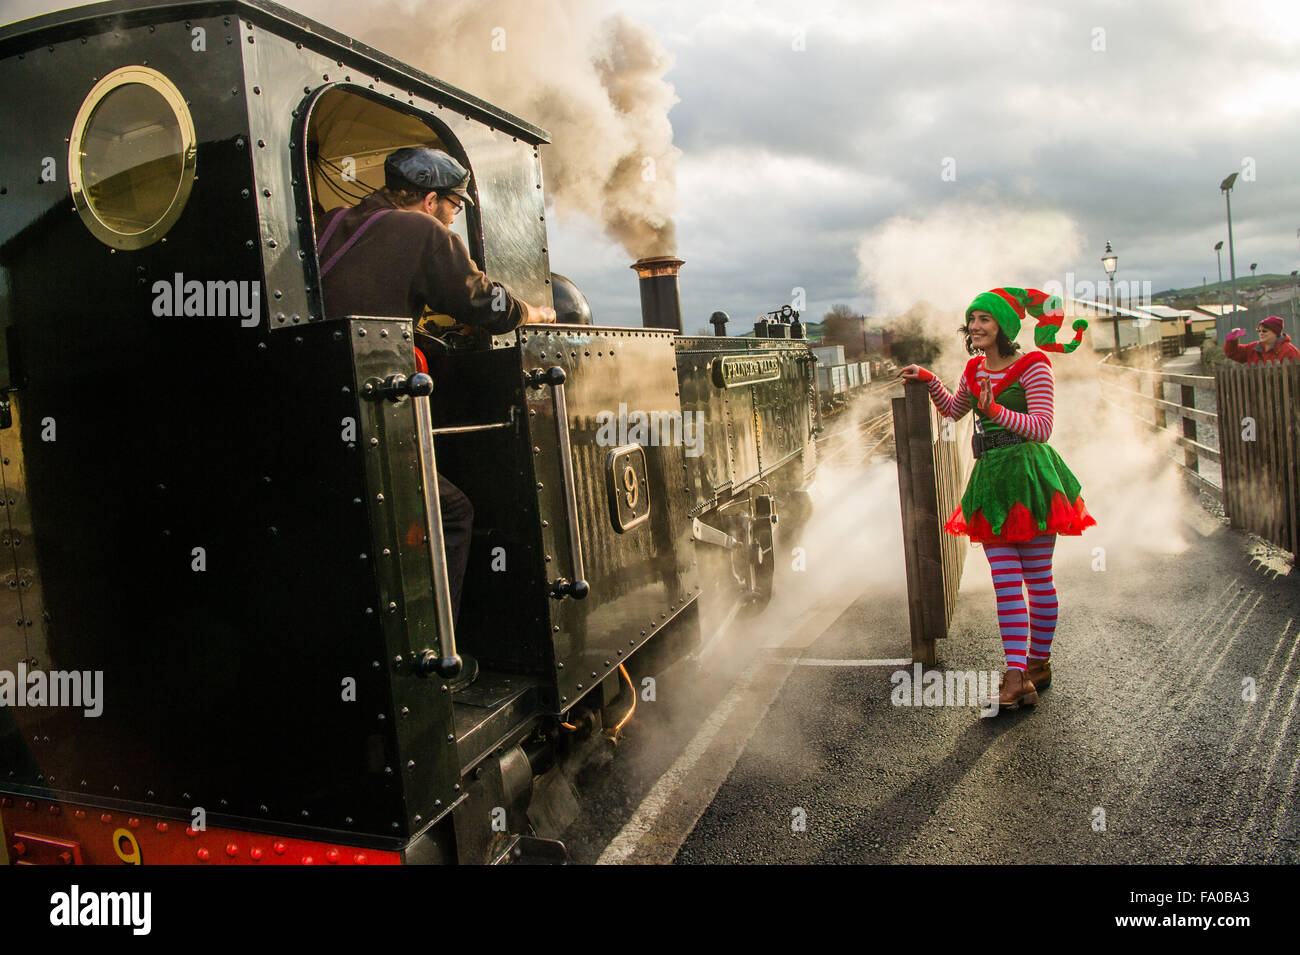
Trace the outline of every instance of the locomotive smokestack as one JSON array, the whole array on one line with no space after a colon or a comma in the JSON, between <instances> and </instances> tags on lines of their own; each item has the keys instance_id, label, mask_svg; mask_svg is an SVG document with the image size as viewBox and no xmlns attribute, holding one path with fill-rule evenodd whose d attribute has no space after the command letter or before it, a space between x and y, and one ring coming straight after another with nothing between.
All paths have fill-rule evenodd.
<instances>
[{"instance_id":1,"label":"locomotive smokestack","mask_svg":"<svg viewBox=\"0 0 1300 955\"><path fill-rule=\"evenodd\" d=\"M683 331L681 306L678 282L678 273L685 260L671 256L641 258L631 266L639 274L643 327L650 328L670 328L680 335Z\"/></svg>"}]
</instances>

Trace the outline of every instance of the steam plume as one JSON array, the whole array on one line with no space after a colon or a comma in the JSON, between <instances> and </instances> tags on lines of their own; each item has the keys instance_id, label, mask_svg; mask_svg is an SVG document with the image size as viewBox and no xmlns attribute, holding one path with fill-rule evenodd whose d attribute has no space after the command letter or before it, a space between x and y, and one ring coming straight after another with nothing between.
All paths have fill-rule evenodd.
<instances>
[{"instance_id":1,"label":"steam plume","mask_svg":"<svg viewBox=\"0 0 1300 955\"><path fill-rule=\"evenodd\" d=\"M668 113L678 97L664 77L674 61L650 31L621 14L610 14L605 0L444 0L382 0L362 5L343 4L335 0L301 0L304 13L551 131L553 144L542 151L549 201L562 216L578 212L596 222L634 258L675 252L676 168L679 150L674 147Z\"/></svg>"}]
</instances>

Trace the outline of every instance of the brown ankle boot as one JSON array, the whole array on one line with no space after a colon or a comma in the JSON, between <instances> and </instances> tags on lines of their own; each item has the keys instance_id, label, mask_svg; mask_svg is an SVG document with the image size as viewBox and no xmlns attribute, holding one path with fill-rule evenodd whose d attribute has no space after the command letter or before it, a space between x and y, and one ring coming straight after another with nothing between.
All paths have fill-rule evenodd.
<instances>
[{"instance_id":1,"label":"brown ankle boot","mask_svg":"<svg viewBox=\"0 0 1300 955\"><path fill-rule=\"evenodd\" d=\"M1038 699L1038 695L1035 685L1023 670L1016 669L1008 669L1004 675L1001 689L998 699L999 709L1015 709L1022 705L1035 705Z\"/></svg>"},{"instance_id":2,"label":"brown ankle boot","mask_svg":"<svg viewBox=\"0 0 1300 955\"><path fill-rule=\"evenodd\" d=\"M1046 690L1051 682L1052 677L1050 663L1050 658L1037 659L1029 657L1027 675L1038 691Z\"/></svg>"}]
</instances>

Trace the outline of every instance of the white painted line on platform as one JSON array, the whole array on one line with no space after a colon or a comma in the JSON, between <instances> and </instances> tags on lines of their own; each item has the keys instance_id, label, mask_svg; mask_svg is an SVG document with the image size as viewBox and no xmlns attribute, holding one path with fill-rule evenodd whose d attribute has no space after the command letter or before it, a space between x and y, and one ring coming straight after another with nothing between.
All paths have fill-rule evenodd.
<instances>
[{"instance_id":1,"label":"white painted line on platform","mask_svg":"<svg viewBox=\"0 0 1300 955\"><path fill-rule=\"evenodd\" d=\"M743 700L766 662L760 659L746 669L720 704L711 714L680 756L645 797L632 817L603 851L596 864L619 864L627 861L656 823L712 743L732 713ZM700 814L710 804L716 792L716 788L701 801ZM739 755L737 751L723 775L724 780Z\"/></svg>"},{"instance_id":2,"label":"white painted line on platform","mask_svg":"<svg viewBox=\"0 0 1300 955\"><path fill-rule=\"evenodd\" d=\"M600 855L596 864L621 864L629 862L669 863L717 794L777 697L795 663L805 662L792 653L786 661L774 661L772 651L801 651L814 644L857 599L857 593L847 599L833 590L786 625L775 629L788 635L769 645L751 662L668 771L655 784L628 821ZM898 666L911 664L911 659L832 661L808 665ZM733 714L744 724L742 729L719 741L719 734ZM772 663L785 662L786 670L773 679ZM730 629L736 619L730 616L722 629ZM710 642L710 651L718 644L717 638Z\"/></svg>"},{"instance_id":3,"label":"white painted line on platform","mask_svg":"<svg viewBox=\"0 0 1300 955\"><path fill-rule=\"evenodd\" d=\"M884 667L911 666L913 661L909 658L885 659L836 659L810 658L794 656L768 656L768 662L779 662L802 666L841 667Z\"/></svg>"}]
</instances>

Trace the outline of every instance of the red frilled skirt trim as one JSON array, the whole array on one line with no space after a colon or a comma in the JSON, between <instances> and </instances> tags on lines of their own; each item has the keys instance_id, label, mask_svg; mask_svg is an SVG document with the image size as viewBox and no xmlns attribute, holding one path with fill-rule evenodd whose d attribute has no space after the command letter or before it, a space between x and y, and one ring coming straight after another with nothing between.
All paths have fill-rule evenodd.
<instances>
[{"instance_id":1,"label":"red frilled skirt trim","mask_svg":"<svg viewBox=\"0 0 1300 955\"><path fill-rule=\"evenodd\" d=\"M1097 522L1087 510L1080 496L1071 507L1063 493L1057 491L1052 498L1045 529L1040 529L1028 508L1019 502L1013 503L1000 534L995 534L981 511L977 511L969 523L965 520L959 506L944 526L946 532L959 536L967 536L975 543L1022 543L1047 534L1081 535L1085 528L1095 526Z\"/></svg>"}]
</instances>

